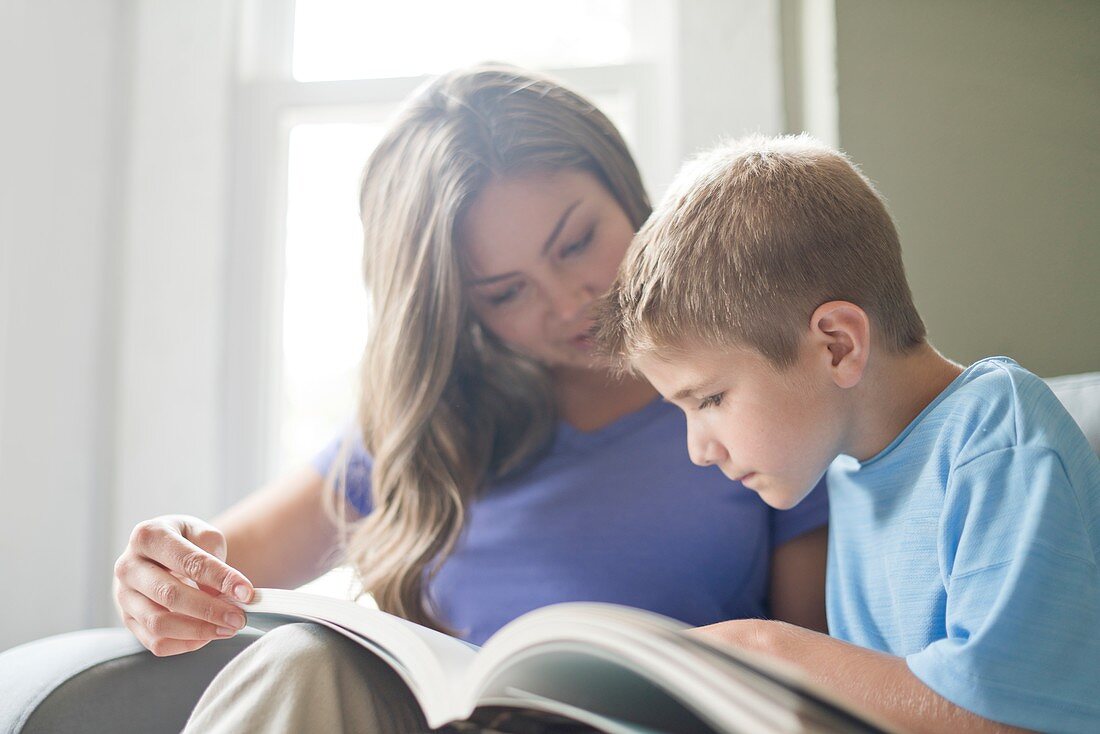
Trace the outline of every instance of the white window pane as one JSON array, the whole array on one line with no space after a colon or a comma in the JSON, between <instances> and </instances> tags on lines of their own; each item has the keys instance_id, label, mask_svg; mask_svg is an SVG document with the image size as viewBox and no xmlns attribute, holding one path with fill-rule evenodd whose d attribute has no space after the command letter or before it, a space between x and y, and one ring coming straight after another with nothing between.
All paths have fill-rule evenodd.
<instances>
[{"instance_id":1,"label":"white window pane","mask_svg":"<svg viewBox=\"0 0 1100 734\"><path fill-rule=\"evenodd\" d=\"M588 95L588 99L600 110L606 115L609 120L617 129L633 153L636 149L636 125L637 113L634 95L626 91L621 92Z\"/></svg>"},{"instance_id":2,"label":"white window pane","mask_svg":"<svg viewBox=\"0 0 1100 734\"><path fill-rule=\"evenodd\" d=\"M298 0L295 5L293 75L298 81L309 81L406 76L435 73L486 60L498 60L536 68L614 64L629 61L631 37L628 0L556 0L552 3L511 0L322 0Z\"/></svg>"},{"instance_id":3,"label":"white window pane","mask_svg":"<svg viewBox=\"0 0 1100 734\"><path fill-rule=\"evenodd\" d=\"M285 469L309 458L355 414L358 364L366 336L368 308L360 267L361 231L358 215L358 183L363 164L385 129L382 124L342 123L312 123L293 126L289 135L287 217L283 317L282 412L279 468Z\"/></svg>"}]
</instances>

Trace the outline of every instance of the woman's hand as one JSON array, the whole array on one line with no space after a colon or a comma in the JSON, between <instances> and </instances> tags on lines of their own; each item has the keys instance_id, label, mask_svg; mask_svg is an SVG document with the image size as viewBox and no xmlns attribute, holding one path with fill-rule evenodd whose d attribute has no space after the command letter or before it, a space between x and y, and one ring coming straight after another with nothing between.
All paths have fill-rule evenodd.
<instances>
[{"instance_id":1,"label":"woman's hand","mask_svg":"<svg viewBox=\"0 0 1100 734\"><path fill-rule=\"evenodd\" d=\"M172 514L139 523L132 532L128 545L115 564L115 599L124 623L145 647L159 657L197 650L213 639L231 637L245 625L245 615L229 599L245 602L252 598L253 586L244 575L226 564L226 540L221 531L199 518Z\"/></svg>"}]
</instances>

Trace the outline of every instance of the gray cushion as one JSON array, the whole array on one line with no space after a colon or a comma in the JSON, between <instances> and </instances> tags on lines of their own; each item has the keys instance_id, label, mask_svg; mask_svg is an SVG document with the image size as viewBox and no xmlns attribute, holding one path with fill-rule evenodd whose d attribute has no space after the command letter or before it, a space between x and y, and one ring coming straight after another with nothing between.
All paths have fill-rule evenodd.
<instances>
[{"instance_id":1,"label":"gray cushion","mask_svg":"<svg viewBox=\"0 0 1100 734\"><path fill-rule=\"evenodd\" d=\"M137 731L144 732L179 732L208 683L225 664L259 636L249 630L230 639L216 641L193 653L162 658L152 655L124 628L87 630L54 636L16 647L0 654L0 731L12 733L52 732L56 733Z\"/></svg>"}]
</instances>

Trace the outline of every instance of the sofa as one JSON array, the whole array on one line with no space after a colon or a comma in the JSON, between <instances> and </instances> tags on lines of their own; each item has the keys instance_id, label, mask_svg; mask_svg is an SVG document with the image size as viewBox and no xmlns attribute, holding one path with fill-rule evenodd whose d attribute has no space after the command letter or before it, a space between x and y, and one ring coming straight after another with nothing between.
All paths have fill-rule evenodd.
<instances>
[{"instance_id":1,"label":"sofa","mask_svg":"<svg viewBox=\"0 0 1100 734\"><path fill-rule=\"evenodd\" d=\"M127 630L118 627L71 632L31 642L0 653L0 732L14 734L139 731L151 733L180 731L197 699L211 679L228 661L260 635L247 629L232 639L215 641L196 652L160 659L145 650ZM1054 378L1047 382L1085 433L1094 451L1100 454L1100 372Z\"/></svg>"}]
</instances>

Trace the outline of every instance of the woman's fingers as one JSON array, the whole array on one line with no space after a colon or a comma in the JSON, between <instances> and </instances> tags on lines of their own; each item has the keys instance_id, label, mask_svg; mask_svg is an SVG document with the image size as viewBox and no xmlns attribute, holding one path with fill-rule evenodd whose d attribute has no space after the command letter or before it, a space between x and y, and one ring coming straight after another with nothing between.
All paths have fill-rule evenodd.
<instances>
[{"instance_id":1,"label":"woman's fingers","mask_svg":"<svg viewBox=\"0 0 1100 734\"><path fill-rule=\"evenodd\" d=\"M126 550L115 564L115 596L125 624L146 648L159 656L180 654L198 649L212 639L230 637L246 624L244 613L229 600L234 598L246 601L252 597L252 585L240 572L225 564L226 548L224 535L215 527L198 519L185 516L165 516L141 523L135 527Z\"/></svg>"},{"instance_id":2,"label":"woman's fingers","mask_svg":"<svg viewBox=\"0 0 1100 734\"><path fill-rule=\"evenodd\" d=\"M218 558L184 537L178 529L157 521L138 524L131 537L131 547L140 555L147 557L171 571L177 572L203 586L217 589L221 594L247 602L252 596L252 587L247 578ZM218 549L209 532L204 532L202 540L209 546ZM159 603L164 603L155 597L150 597ZM224 554L224 540L220 550ZM171 609L171 605L163 604Z\"/></svg>"},{"instance_id":3,"label":"woman's fingers","mask_svg":"<svg viewBox=\"0 0 1100 734\"><path fill-rule=\"evenodd\" d=\"M121 595L128 615L146 631L151 639L170 639L192 641L208 641L212 639L230 637L236 634L237 630L223 624L219 625L184 615L172 612L157 604L135 590L125 590Z\"/></svg>"},{"instance_id":4,"label":"woman's fingers","mask_svg":"<svg viewBox=\"0 0 1100 734\"><path fill-rule=\"evenodd\" d=\"M125 593L132 589L168 611L194 618L219 626L239 629L245 624L245 617L239 608L225 600L202 591L183 582L161 567L148 561L138 561L120 570L120 577L125 587L119 592L119 602L124 611L132 616L136 616L129 605L133 599Z\"/></svg>"},{"instance_id":5,"label":"woman's fingers","mask_svg":"<svg viewBox=\"0 0 1100 734\"><path fill-rule=\"evenodd\" d=\"M182 526L182 533L186 539L224 563L227 555L226 541L224 535L214 527L206 524L200 525L194 522L185 522Z\"/></svg>"},{"instance_id":6,"label":"woman's fingers","mask_svg":"<svg viewBox=\"0 0 1100 734\"><path fill-rule=\"evenodd\" d=\"M148 649L155 655L161 657L191 652L205 646L211 640L183 640L163 638L153 638L133 617L124 616L123 621L125 625L135 636L142 645Z\"/></svg>"}]
</instances>

